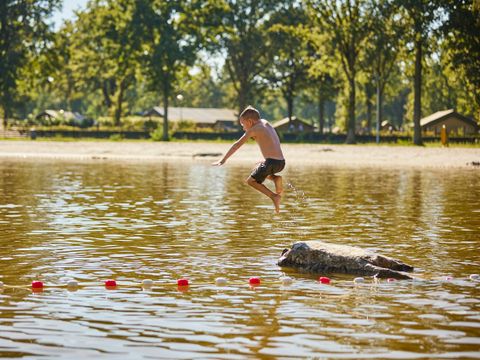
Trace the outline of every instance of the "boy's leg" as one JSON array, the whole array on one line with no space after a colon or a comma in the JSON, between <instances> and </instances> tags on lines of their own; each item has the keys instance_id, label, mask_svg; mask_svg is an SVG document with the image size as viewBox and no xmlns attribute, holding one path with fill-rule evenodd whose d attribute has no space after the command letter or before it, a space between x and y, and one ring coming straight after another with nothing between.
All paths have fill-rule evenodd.
<instances>
[{"instance_id":1,"label":"boy's leg","mask_svg":"<svg viewBox=\"0 0 480 360\"><path fill-rule=\"evenodd\" d=\"M246 180L247 184L251 186L260 192L264 194L270 198L273 201L275 208L276 213L279 213L280 209L280 207L281 195L273 192L264 185L260 183L258 183L252 176L248 176L250 177Z\"/></svg>"},{"instance_id":2,"label":"boy's leg","mask_svg":"<svg viewBox=\"0 0 480 360\"><path fill-rule=\"evenodd\" d=\"M275 190L277 194L282 194L283 192L283 181L281 176L279 175L269 175L267 178L273 181L275 185Z\"/></svg>"}]
</instances>

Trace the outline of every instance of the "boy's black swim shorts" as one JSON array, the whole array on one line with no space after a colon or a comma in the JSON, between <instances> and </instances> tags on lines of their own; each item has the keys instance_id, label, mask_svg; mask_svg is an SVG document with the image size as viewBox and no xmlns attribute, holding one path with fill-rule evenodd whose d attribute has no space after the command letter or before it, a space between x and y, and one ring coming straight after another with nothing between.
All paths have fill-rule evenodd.
<instances>
[{"instance_id":1,"label":"boy's black swim shorts","mask_svg":"<svg viewBox=\"0 0 480 360\"><path fill-rule=\"evenodd\" d=\"M282 160L267 158L255 168L252 172L250 176L255 179L257 183L263 183L267 176L276 174L284 169L285 165L285 160Z\"/></svg>"}]
</instances>

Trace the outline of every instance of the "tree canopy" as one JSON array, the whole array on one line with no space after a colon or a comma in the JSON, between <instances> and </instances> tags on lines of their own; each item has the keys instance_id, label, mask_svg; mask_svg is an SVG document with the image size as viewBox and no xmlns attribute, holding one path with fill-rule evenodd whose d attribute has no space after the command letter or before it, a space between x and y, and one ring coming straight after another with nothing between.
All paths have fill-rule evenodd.
<instances>
[{"instance_id":1,"label":"tree canopy","mask_svg":"<svg viewBox=\"0 0 480 360\"><path fill-rule=\"evenodd\" d=\"M347 142L354 143L356 134L380 130L379 124L384 120L408 131L412 127L414 143L421 144L420 117L450 107L478 121L480 117L480 9L473 0L452 1L442 0L341 0L333 2L324 0L147 0L91 0L85 8L55 29L49 18L61 4L60 0L25 1L5 0L0 3L0 108L4 125L30 123L40 111L50 108L81 112L95 119L110 119L113 125L120 127L128 116L141 113L152 106L163 106L162 138L167 141L170 132L168 110L171 105L232 108L239 112L249 104L258 107L265 118L272 120L296 116L316 125L322 133L328 116L328 129L347 133Z\"/></svg>"}]
</instances>

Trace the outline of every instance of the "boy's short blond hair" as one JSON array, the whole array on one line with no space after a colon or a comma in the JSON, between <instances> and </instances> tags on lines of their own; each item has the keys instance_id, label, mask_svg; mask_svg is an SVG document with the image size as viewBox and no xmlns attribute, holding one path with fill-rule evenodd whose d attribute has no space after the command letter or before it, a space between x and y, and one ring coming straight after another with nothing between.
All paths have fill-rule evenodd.
<instances>
[{"instance_id":1,"label":"boy's short blond hair","mask_svg":"<svg viewBox=\"0 0 480 360\"><path fill-rule=\"evenodd\" d=\"M260 114L258 110L253 107L249 105L244 109L240 115L239 119L248 119L259 120L260 118Z\"/></svg>"}]
</instances>

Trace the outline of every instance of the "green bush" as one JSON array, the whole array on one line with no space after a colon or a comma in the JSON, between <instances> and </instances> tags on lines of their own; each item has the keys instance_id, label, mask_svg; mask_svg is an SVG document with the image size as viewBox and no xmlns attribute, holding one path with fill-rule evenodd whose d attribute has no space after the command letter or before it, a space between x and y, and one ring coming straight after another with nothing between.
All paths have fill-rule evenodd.
<instances>
[{"instance_id":1,"label":"green bush","mask_svg":"<svg viewBox=\"0 0 480 360\"><path fill-rule=\"evenodd\" d=\"M183 120L173 123L172 124L172 130L176 131L185 132L192 132L196 131L196 124L192 121L184 120Z\"/></svg>"},{"instance_id":2,"label":"green bush","mask_svg":"<svg viewBox=\"0 0 480 360\"><path fill-rule=\"evenodd\" d=\"M154 131L150 132L150 136L153 141L162 141L163 139L163 129L159 127L160 128L155 129Z\"/></svg>"},{"instance_id":3,"label":"green bush","mask_svg":"<svg viewBox=\"0 0 480 360\"><path fill-rule=\"evenodd\" d=\"M113 141L120 141L124 139L124 136L121 134L114 134L110 136L109 139Z\"/></svg>"},{"instance_id":4,"label":"green bush","mask_svg":"<svg viewBox=\"0 0 480 360\"><path fill-rule=\"evenodd\" d=\"M143 122L143 130L148 132L156 130L158 127L158 121L152 120L147 120Z\"/></svg>"}]
</instances>

